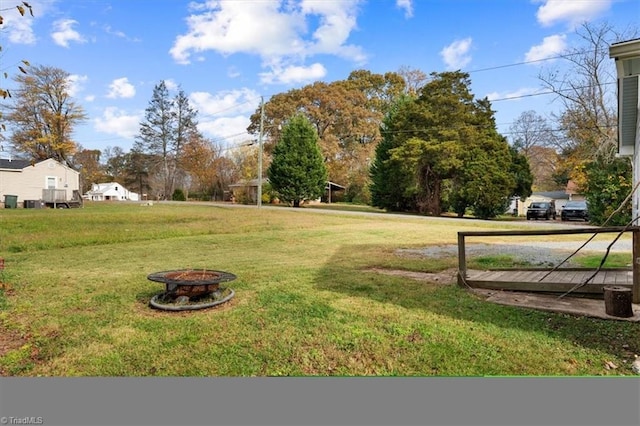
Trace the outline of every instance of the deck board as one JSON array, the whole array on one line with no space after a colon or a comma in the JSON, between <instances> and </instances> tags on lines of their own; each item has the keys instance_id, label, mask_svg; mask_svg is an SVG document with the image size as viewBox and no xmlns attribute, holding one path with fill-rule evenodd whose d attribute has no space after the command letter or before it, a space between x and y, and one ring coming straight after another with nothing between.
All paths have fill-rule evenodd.
<instances>
[{"instance_id":1,"label":"deck board","mask_svg":"<svg viewBox=\"0 0 640 426\"><path fill-rule=\"evenodd\" d=\"M466 270L465 283L471 287L493 289L550 292L566 292L587 280L596 271L592 270L577 270L573 269L565 270L560 269L552 272L548 270L512 270ZM603 292L603 287L610 286L616 286L632 288L633 273L629 270L617 269L599 271L591 281L574 289L574 293L586 293L590 294Z\"/></svg>"}]
</instances>

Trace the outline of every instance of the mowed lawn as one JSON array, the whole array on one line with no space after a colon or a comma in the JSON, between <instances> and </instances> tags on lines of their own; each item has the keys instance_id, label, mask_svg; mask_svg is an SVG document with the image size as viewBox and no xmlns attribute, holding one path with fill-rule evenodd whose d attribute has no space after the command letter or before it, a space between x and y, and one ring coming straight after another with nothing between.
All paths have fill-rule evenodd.
<instances>
[{"instance_id":1,"label":"mowed lawn","mask_svg":"<svg viewBox=\"0 0 640 426\"><path fill-rule=\"evenodd\" d=\"M593 319L490 304L451 282L417 280L372 272L372 267L433 273L457 267L457 257L429 258L400 256L398 249L457 243L457 231L468 230L518 228L515 222L506 223L320 212L309 209L300 210L172 203L143 206L139 203L107 204L92 203L79 210L0 209L0 257L4 259L4 270L0 271L0 372L5 376L457 376L512 375L630 375L635 353L640 355L640 325L633 323ZM232 301L211 309L185 312L158 311L149 307L149 299L165 287L146 278L151 272L202 267L230 272L238 277L228 285L236 291Z\"/></svg>"}]
</instances>

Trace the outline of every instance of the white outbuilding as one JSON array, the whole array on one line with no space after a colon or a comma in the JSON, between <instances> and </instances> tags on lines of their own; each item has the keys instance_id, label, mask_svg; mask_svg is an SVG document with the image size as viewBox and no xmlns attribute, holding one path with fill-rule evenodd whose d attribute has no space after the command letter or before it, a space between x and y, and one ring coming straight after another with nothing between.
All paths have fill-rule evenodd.
<instances>
[{"instance_id":1,"label":"white outbuilding","mask_svg":"<svg viewBox=\"0 0 640 426\"><path fill-rule=\"evenodd\" d=\"M110 182L108 183L92 184L92 189L85 194L85 199L93 201L139 201L139 194L130 191L120 184L116 182Z\"/></svg>"}]
</instances>

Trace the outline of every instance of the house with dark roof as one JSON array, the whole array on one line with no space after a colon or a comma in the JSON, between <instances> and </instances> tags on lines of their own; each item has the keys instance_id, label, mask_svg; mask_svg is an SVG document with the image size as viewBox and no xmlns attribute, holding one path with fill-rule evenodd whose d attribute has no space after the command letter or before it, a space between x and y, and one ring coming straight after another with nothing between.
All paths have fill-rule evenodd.
<instances>
[{"instance_id":1,"label":"house with dark roof","mask_svg":"<svg viewBox=\"0 0 640 426\"><path fill-rule=\"evenodd\" d=\"M51 194L55 194L56 199L70 200L74 198L74 191L79 191L80 185L80 173L72 168L53 159L49 159L38 162L33 162L29 160L11 159L0 159L0 198L3 202L2 206L8 205L7 200L15 200L15 207L24 207L25 201L44 200Z\"/></svg>"}]
</instances>

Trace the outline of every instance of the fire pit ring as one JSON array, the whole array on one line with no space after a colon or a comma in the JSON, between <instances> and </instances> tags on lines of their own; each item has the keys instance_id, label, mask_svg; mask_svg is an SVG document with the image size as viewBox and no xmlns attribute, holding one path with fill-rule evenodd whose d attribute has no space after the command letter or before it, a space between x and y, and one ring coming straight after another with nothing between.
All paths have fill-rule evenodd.
<instances>
[{"instance_id":1,"label":"fire pit ring","mask_svg":"<svg viewBox=\"0 0 640 426\"><path fill-rule=\"evenodd\" d=\"M233 298L235 294L233 290L229 288L220 287L220 284L235 280L236 276L228 272L208 269L182 269L157 272L147 275L148 280L165 284L166 288L164 292L153 297L149 302L152 307L163 310L178 311L202 309L222 304Z\"/></svg>"}]
</instances>

